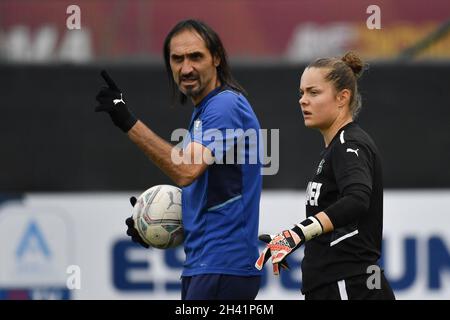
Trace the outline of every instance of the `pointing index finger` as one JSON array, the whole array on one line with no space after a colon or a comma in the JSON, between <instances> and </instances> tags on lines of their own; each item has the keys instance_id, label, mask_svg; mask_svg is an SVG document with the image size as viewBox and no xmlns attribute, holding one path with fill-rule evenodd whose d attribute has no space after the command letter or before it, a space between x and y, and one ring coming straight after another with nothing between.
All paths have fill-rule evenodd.
<instances>
[{"instance_id":1,"label":"pointing index finger","mask_svg":"<svg viewBox=\"0 0 450 320\"><path fill-rule=\"evenodd\" d=\"M107 84L109 88L119 92L121 92L121 91L109 75L105 70L102 70L101 73L101 75Z\"/></svg>"}]
</instances>

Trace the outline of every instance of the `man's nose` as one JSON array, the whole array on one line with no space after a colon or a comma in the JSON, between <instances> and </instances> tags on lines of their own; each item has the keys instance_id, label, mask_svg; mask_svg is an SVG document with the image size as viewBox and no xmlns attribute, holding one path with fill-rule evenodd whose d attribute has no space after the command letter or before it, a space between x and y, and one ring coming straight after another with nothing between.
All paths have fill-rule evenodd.
<instances>
[{"instance_id":1,"label":"man's nose","mask_svg":"<svg viewBox=\"0 0 450 320\"><path fill-rule=\"evenodd\" d=\"M186 59L185 61L184 59L181 69L181 73L182 75L186 75L192 72L193 71L193 67L190 61Z\"/></svg>"}]
</instances>

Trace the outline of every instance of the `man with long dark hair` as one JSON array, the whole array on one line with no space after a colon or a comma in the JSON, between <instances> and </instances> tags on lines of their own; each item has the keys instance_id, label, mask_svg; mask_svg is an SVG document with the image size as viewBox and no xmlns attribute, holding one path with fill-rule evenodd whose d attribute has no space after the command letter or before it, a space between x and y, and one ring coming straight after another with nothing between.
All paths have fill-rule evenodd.
<instances>
[{"instance_id":1,"label":"man with long dark hair","mask_svg":"<svg viewBox=\"0 0 450 320\"><path fill-rule=\"evenodd\" d=\"M134 116L122 98L122 94L106 72L101 73L109 87L101 90L97 97L100 104L95 110L108 112L116 126L122 129L135 144L166 174L178 185L182 187L182 210L185 235L184 247L186 255L182 277L182 299L254 299L258 293L260 282L260 273L253 264L258 256L257 241L260 196L262 184L259 150L259 137L259 122L244 94L244 89L232 78L225 50L219 37L208 25L196 20L186 20L179 23L169 32L164 44L164 59L174 99L178 96L183 104L189 98L195 106L189 126L189 132L183 141L183 148L175 147L163 140ZM138 234L134 226L133 219L129 218L127 234L136 242L148 247ZM256 156L257 161L238 161L239 155L243 155L245 160ZM239 143L244 146L243 150L238 150ZM132 198L132 205L137 201Z\"/></svg>"}]
</instances>

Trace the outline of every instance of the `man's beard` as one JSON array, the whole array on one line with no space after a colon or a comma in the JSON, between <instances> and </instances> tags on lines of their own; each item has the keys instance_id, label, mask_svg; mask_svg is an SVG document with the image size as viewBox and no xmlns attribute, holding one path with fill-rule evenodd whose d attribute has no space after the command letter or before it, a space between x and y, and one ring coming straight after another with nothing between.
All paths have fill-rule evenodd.
<instances>
[{"instance_id":1,"label":"man's beard","mask_svg":"<svg viewBox=\"0 0 450 320\"><path fill-rule=\"evenodd\" d=\"M187 97L192 98L194 98L200 95L201 95L204 90L204 88L198 79L198 86L192 86L185 88L185 92L184 93Z\"/></svg>"},{"instance_id":2,"label":"man's beard","mask_svg":"<svg viewBox=\"0 0 450 320\"><path fill-rule=\"evenodd\" d=\"M203 90L203 88L199 87L197 89L193 88L187 88L185 95L190 98L194 98L200 95Z\"/></svg>"},{"instance_id":3,"label":"man's beard","mask_svg":"<svg viewBox=\"0 0 450 320\"><path fill-rule=\"evenodd\" d=\"M186 88L185 86L185 90L184 95L185 95L190 98L194 98L198 96L202 93L203 89L202 84L198 75L195 75L192 74L185 76L180 79L180 88L181 90L183 80L194 80L197 82L198 86L199 87L194 86L192 87L190 86Z\"/></svg>"}]
</instances>

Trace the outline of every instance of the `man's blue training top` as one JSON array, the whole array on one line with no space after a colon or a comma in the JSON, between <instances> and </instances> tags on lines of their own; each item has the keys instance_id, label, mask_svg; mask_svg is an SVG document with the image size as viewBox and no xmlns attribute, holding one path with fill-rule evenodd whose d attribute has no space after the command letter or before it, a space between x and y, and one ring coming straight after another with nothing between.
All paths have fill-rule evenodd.
<instances>
[{"instance_id":1,"label":"man's blue training top","mask_svg":"<svg viewBox=\"0 0 450 320\"><path fill-rule=\"evenodd\" d=\"M228 88L217 88L211 92L195 107L189 127L190 139L209 148L215 157L216 162L208 166L204 173L191 184L182 189L182 210L185 235L184 248L186 256L182 276L191 276L201 274L225 274L247 276L262 274L254 266L258 256L258 232L260 196L262 187L261 165L259 147L259 132L260 126L256 116L246 98L241 94ZM189 139L184 139L183 144L190 143Z\"/></svg>"}]
</instances>

